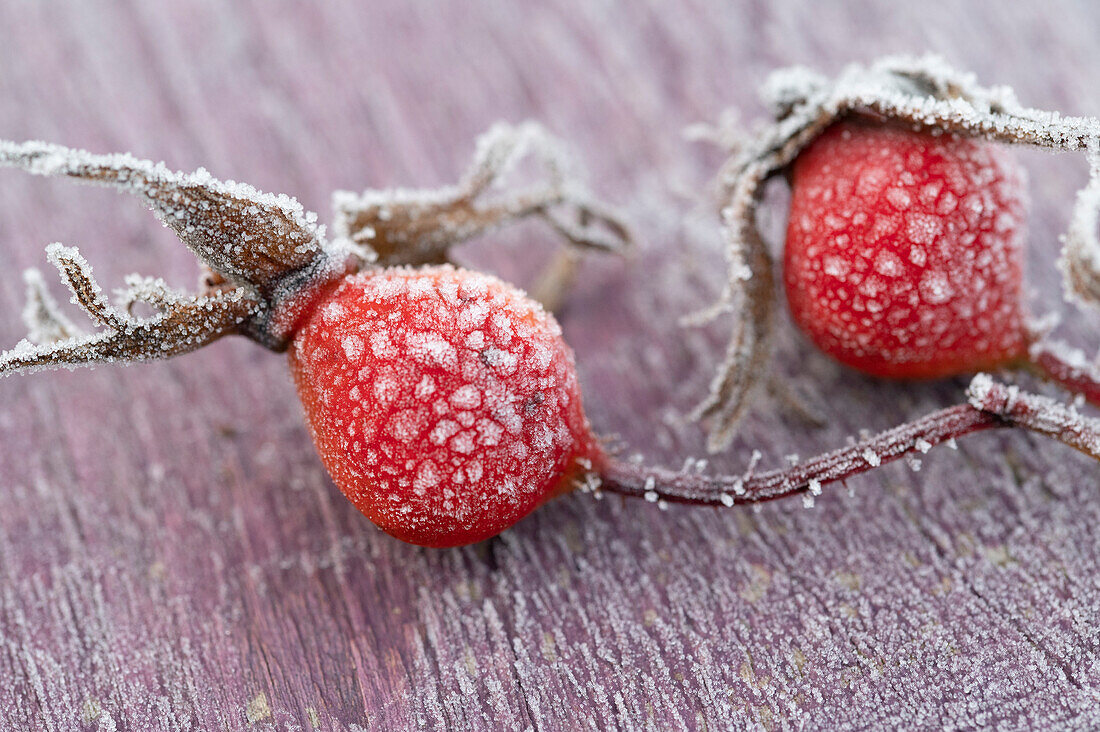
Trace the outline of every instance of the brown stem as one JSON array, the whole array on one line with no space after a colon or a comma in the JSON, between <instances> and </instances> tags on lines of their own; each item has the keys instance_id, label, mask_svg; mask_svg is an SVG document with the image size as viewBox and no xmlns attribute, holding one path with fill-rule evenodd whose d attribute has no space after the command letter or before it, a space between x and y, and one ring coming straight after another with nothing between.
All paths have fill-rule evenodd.
<instances>
[{"instance_id":1,"label":"brown stem","mask_svg":"<svg viewBox=\"0 0 1100 732\"><path fill-rule=\"evenodd\" d=\"M1082 417L1073 410L1044 397L1024 393L1013 387L993 382L988 376L980 375L974 379L968 392L969 403L944 409L843 448L817 456L788 468L754 473L755 458L745 474L738 476L711 476L685 471L674 471L608 458L600 470L601 490L629 496L683 503L728 506L772 500L807 491L816 496L824 484L844 480L912 453L925 453L935 445L972 433L996 428L1017 427L1048 436L1100 460L1100 421Z\"/></svg>"}]
</instances>

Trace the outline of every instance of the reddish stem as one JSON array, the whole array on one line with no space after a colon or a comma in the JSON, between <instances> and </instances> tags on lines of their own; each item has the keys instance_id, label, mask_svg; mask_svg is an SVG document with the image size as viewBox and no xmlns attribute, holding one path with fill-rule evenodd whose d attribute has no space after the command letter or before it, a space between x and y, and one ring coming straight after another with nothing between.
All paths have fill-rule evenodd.
<instances>
[{"instance_id":1,"label":"reddish stem","mask_svg":"<svg viewBox=\"0 0 1100 732\"><path fill-rule=\"evenodd\" d=\"M607 458L600 467L601 489L628 496L682 503L728 506L772 500L807 491L816 496L823 484L843 480L915 452L925 453L935 445L972 433L997 428L1018 427L1052 438L1100 460L1100 421L1083 417L1074 410L1045 397L1024 393L1013 387L997 383L987 376L979 374L968 389L969 404L947 408L840 449L814 457L792 467L755 474L755 459L746 474L738 476L711 476L685 471L675 471Z\"/></svg>"},{"instance_id":2,"label":"reddish stem","mask_svg":"<svg viewBox=\"0 0 1100 732\"><path fill-rule=\"evenodd\" d=\"M751 468L741 476L712 476L646 466L610 458L601 472L601 489L620 494L683 503L727 506L773 500L808 490L815 480L814 493L820 485L845 479L915 452L923 452L942 442L974 432L1013 425L998 416L963 404L933 413L913 422L902 425L850 446L819 455L789 468L756 473Z\"/></svg>"},{"instance_id":3,"label":"reddish stem","mask_svg":"<svg viewBox=\"0 0 1100 732\"><path fill-rule=\"evenodd\" d=\"M1031 346L1027 363L1039 376L1045 378L1082 397L1094 406L1100 406L1100 371L1097 366L1087 361L1083 353L1059 342L1039 341Z\"/></svg>"}]
</instances>

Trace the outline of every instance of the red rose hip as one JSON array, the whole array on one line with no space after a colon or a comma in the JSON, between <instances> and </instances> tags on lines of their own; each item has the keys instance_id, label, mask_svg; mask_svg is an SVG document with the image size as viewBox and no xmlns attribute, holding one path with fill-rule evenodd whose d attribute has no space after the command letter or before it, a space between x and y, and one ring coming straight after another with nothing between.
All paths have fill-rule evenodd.
<instances>
[{"instance_id":1,"label":"red rose hip","mask_svg":"<svg viewBox=\"0 0 1100 732\"><path fill-rule=\"evenodd\" d=\"M560 490L566 489L599 452L583 411L572 353L552 316L518 290L489 275L442 266L372 270L345 279L324 295L297 332L289 349L290 365L322 460L338 486L359 509L387 532L410 543L440 547L471 543L501 532Z\"/></svg>"},{"instance_id":2,"label":"red rose hip","mask_svg":"<svg viewBox=\"0 0 1100 732\"><path fill-rule=\"evenodd\" d=\"M873 375L898 378L932 378L995 368L1023 357L1027 347L1022 304L1022 236L1026 209L1023 170L1005 151L987 142L946 133L917 132L894 125L852 120L835 123L800 154L792 168L792 197L784 260L784 282L793 319L817 346L843 363Z\"/></svg>"}]
</instances>

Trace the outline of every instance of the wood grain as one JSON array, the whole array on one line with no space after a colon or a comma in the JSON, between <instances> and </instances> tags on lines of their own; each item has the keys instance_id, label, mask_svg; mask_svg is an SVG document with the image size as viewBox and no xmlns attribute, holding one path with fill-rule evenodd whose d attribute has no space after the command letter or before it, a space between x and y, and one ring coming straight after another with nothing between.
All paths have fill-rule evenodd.
<instances>
[{"instance_id":1,"label":"wood grain","mask_svg":"<svg viewBox=\"0 0 1100 732\"><path fill-rule=\"evenodd\" d=\"M453 552L407 547L378 532L337 493L314 455L283 362L241 339L164 364L12 378L0 384L0 726L7 729L387 729L1087 727L1100 726L1098 470L1068 450L1021 434L984 435L927 456L919 473L892 465L824 495L812 511L786 501L755 511L670 508L577 496L556 501L495 541ZM723 267L704 191L720 157L680 136L684 126L737 106L747 121L763 113L753 91L770 68L801 62L829 71L885 53L936 51L988 82L1011 83L1024 103L1082 114L1100 114L1100 8L1091 3L821 3L796 1L482 2L137 2L8 3L0 11L0 137L45 139L98 151L122 150L294 195L324 215L332 189L444 184L461 172L477 134L497 119L537 118L578 148L602 197L623 204L642 240L632 261L592 260L560 319L577 355L590 418L599 430L668 465L703 454L703 431L681 417L702 394L723 347L721 329L683 330L677 320L717 294ZM20 339L21 268L45 264L41 248L52 240L80 246L105 284L136 270L188 287L196 274L189 253L130 199L8 171L0 175L0 344ZM829 414L829 426L815 430L767 400L756 409L728 454L711 457L710 469L737 471L755 446L775 465L788 453L808 454L960 399L962 384L891 385L860 378L819 357L784 324L776 370ZM1086 179L1082 159L1027 153L1033 197L1030 273L1035 311L1062 311L1065 338L1095 349L1097 319L1063 305L1054 260L1074 192ZM555 245L546 229L525 225L468 247L466 261L527 284ZM770 208L772 233L783 217L781 190Z\"/></svg>"}]
</instances>

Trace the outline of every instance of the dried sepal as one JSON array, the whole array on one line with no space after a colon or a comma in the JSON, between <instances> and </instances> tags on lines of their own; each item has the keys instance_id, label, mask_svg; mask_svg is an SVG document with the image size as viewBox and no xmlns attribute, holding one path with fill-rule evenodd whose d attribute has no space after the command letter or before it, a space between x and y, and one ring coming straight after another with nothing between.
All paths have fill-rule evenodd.
<instances>
[{"instance_id":1,"label":"dried sepal","mask_svg":"<svg viewBox=\"0 0 1100 732\"><path fill-rule=\"evenodd\" d=\"M109 302L94 278L90 266L75 248L52 244L46 251L72 293L72 300L103 330L83 334L61 314L36 274L28 275L32 289L32 304L26 310L36 312L28 318L29 336L10 350L0 354L0 376L61 367L67 368L116 361L143 361L167 358L194 350L237 330L263 308L261 302L249 289L236 288L211 295L191 296L169 289L161 281L131 277L129 290L123 296L124 309L120 309ZM151 317L137 318L127 312L128 306L139 301L149 304L158 310Z\"/></svg>"},{"instance_id":2,"label":"dried sepal","mask_svg":"<svg viewBox=\"0 0 1100 732\"><path fill-rule=\"evenodd\" d=\"M371 248L381 266L445 263L452 246L516 219L533 216L542 218L574 246L612 251L622 249L630 240L626 229L613 211L591 199L574 172L574 165L559 142L536 123L528 122L515 126L499 122L479 138L473 163L457 185L438 189L414 189L369 190L359 194L340 190L333 195L335 238ZM528 156L538 166L539 174L534 182L524 185L508 178Z\"/></svg>"},{"instance_id":3,"label":"dried sepal","mask_svg":"<svg viewBox=\"0 0 1100 732\"><path fill-rule=\"evenodd\" d=\"M746 175L738 180L738 186L731 193L729 206L722 211L728 269L728 285L719 304L734 314L733 329L722 366L711 383L709 395L696 409L692 416L697 419L706 418L711 420L707 449L716 453L729 445L737 423L751 402L752 396L766 374L774 321L774 265L756 225L755 210L758 199L760 178Z\"/></svg>"},{"instance_id":4,"label":"dried sepal","mask_svg":"<svg viewBox=\"0 0 1100 732\"><path fill-rule=\"evenodd\" d=\"M381 264L419 264L444 260L449 245L509 220L530 215L540 216L576 245L615 250L627 243L626 231L614 214L589 199L572 174L568 155L536 124L498 125L481 138L475 163L458 186L440 191L349 194L336 195L340 236L330 241L314 215L289 196L266 194L246 184L216 180L203 169L186 174L125 154L99 155L41 142L0 142L0 166L17 167L37 175L62 176L112 186L140 197L198 256L205 270L201 295L191 296L171 289L158 279L131 277L122 293L120 309L111 305L90 276L90 271L75 250L53 247L50 254L78 303L106 333L83 336L61 317L36 279L27 311L28 328L35 341L58 342L54 350L31 348L27 341L6 355L6 371L118 359L140 360L186 352L228 332L240 333L275 351L285 350L300 315L329 283L378 258ZM504 187L503 177L529 154L539 164L541 176L527 189L512 185L495 197L491 194ZM131 313L139 302L161 311L151 318L135 319ZM385 254L377 258L371 246Z\"/></svg>"},{"instance_id":5,"label":"dried sepal","mask_svg":"<svg viewBox=\"0 0 1100 732\"><path fill-rule=\"evenodd\" d=\"M37 345L45 345L77 336L83 333L64 314L46 287L44 279L40 271L36 269L26 269L23 274L27 290L26 303L22 312L23 320L28 332L27 341Z\"/></svg>"},{"instance_id":6,"label":"dried sepal","mask_svg":"<svg viewBox=\"0 0 1100 732\"><path fill-rule=\"evenodd\" d=\"M126 276L124 281L126 286L116 292L119 307L131 316L135 305L143 303L159 310L170 307L190 298L186 292L169 287L164 279L131 274Z\"/></svg>"},{"instance_id":7,"label":"dried sepal","mask_svg":"<svg viewBox=\"0 0 1100 732\"><path fill-rule=\"evenodd\" d=\"M48 259L58 270L62 279L72 294L72 303L79 305L96 324L114 330L125 330L131 323L130 317L112 306L103 293L92 273L91 267L75 247L67 247L55 242L47 247L46 252Z\"/></svg>"},{"instance_id":8,"label":"dried sepal","mask_svg":"<svg viewBox=\"0 0 1100 732\"><path fill-rule=\"evenodd\" d=\"M776 71L764 85L764 95L777 120L738 141L725 132L722 137L732 154L719 175L720 188L730 205L724 209L723 224L727 232L728 286L713 313L732 312L735 322L730 346L705 402L695 411L697 416L712 417L709 445L712 450L727 446L737 417L743 413L755 370L767 362L770 337L761 337L749 342L743 335L753 329L766 330L771 324L753 324L763 307L758 301L775 297L773 290L753 286L756 281L772 281L770 257L753 256L756 204L763 181L785 170L805 147L833 123L850 114L869 115L941 131L1057 150L1095 150L1100 136L1100 121L1093 118L1073 117L1022 107L1008 87L981 87L973 75L958 72L935 56L919 58L887 57L868 66L850 65L834 80L800 67ZM1098 171L1094 163L1090 184L1081 195L1062 257L1069 287L1081 298L1100 303L1100 246L1096 239L1096 210L1100 202ZM748 387L735 383L748 377ZM733 307L740 302L750 303L750 307Z\"/></svg>"},{"instance_id":9,"label":"dried sepal","mask_svg":"<svg viewBox=\"0 0 1100 732\"><path fill-rule=\"evenodd\" d=\"M124 154L101 155L41 142L15 143L0 140L0 165L14 166L38 175L71 177L124 190L141 198L170 229L207 265L237 285L251 285L267 296L287 273L310 266L325 255L324 227L318 224L316 214L305 210L293 197L263 193L247 184L217 180L202 168L192 173L173 172L164 165Z\"/></svg>"},{"instance_id":10,"label":"dried sepal","mask_svg":"<svg viewBox=\"0 0 1100 732\"><path fill-rule=\"evenodd\" d=\"M1088 184L1078 193L1069 227L1063 238L1063 249L1059 264L1064 276L1065 289L1067 298L1082 305L1100 306L1100 241L1097 231L1100 208L1100 152L1094 144L1090 151L1090 179Z\"/></svg>"}]
</instances>

